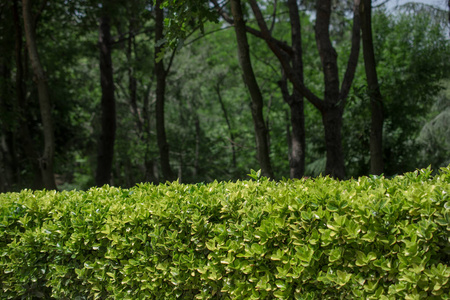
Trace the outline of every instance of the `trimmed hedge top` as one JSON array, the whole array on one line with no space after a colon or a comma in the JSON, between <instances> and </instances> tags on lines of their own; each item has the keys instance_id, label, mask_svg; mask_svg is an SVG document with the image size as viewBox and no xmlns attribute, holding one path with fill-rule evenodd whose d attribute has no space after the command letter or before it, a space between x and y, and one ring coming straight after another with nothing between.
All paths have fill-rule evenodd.
<instances>
[{"instance_id":1,"label":"trimmed hedge top","mask_svg":"<svg viewBox=\"0 0 450 300\"><path fill-rule=\"evenodd\" d=\"M79 299L288 299L450 299L450 253L450 166L433 177L429 168L389 179L378 177L363 177L356 180L336 181L328 177L298 180L270 181L252 172L254 180L190 185L175 183L157 185L141 184L129 190L112 187L93 188L85 192L25 191L0 195L0 295L2 299L34 298Z\"/></svg>"}]
</instances>

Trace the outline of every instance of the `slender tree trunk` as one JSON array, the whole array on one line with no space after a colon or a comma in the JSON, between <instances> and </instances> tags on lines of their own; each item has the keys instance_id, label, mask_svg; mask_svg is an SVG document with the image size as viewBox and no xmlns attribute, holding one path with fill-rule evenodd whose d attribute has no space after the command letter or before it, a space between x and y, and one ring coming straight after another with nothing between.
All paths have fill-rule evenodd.
<instances>
[{"instance_id":1,"label":"slender tree trunk","mask_svg":"<svg viewBox=\"0 0 450 300\"><path fill-rule=\"evenodd\" d=\"M99 141L97 159L96 182L96 186L102 186L111 183L111 177L114 149L116 126L116 115L114 91L113 72L111 53L110 19L108 9L104 1L101 14L99 30L100 68L100 77L102 93L101 100L101 133Z\"/></svg>"},{"instance_id":2,"label":"slender tree trunk","mask_svg":"<svg viewBox=\"0 0 450 300\"><path fill-rule=\"evenodd\" d=\"M270 153L271 140L269 132L270 132L270 113L272 104L272 100L273 96L271 95L270 94L266 107L266 116L265 121L267 132L267 143L269 151Z\"/></svg>"},{"instance_id":3,"label":"slender tree trunk","mask_svg":"<svg viewBox=\"0 0 450 300\"><path fill-rule=\"evenodd\" d=\"M150 109L149 96L152 84L150 82L144 96L143 111L143 140L145 144L145 156L144 160L145 170L145 182L153 182L155 183L159 181L158 176L156 164L154 163L154 159L151 155L150 149L151 149L151 117Z\"/></svg>"},{"instance_id":4,"label":"slender tree trunk","mask_svg":"<svg viewBox=\"0 0 450 300\"><path fill-rule=\"evenodd\" d=\"M183 171L184 157L182 149L180 149L180 151L178 155L179 157L179 164L178 173L177 178L178 176L178 182L181 183L183 182Z\"/></svg>"},{"instance_id":5,"label":"slender tree trunk","mask_svg":"<svg viewBox=\"0 0 450 300\"><path fill-rule=\"evenodd\" d=\"M194 179L196 179L198 175L199 171L199 167L200 149L201 132L200 121L198 116L196 113L195 124L195 131L196 135L195 140L196 141L195 148L194 167L193 175Z\"/></svg>"},{"instance_id":6,"label":"slender tree trunk","mask_svg":"<svg viewBox=\"0 0 450 300\"><path fill-rule=\"evenodd\" d=\"M228 112L227 111L221 95L220 89L220 85L218 82L215 87L219 102L221 106L228 129L230 137L230 141L232 152L232 164L233 168L236 168L236 155L235 142L235 138L232 130L231 123L228 116Z\"/></svg>"},{"instance_id":7,"label":"slender tree trunk","mask_svg":"<svg viewBox=\"0 0 450 300\"><path fill-rule=\"evenodd\" d=\"M363 53L365 69L367 79L370 101L371 99L371 122L370 145L370 174L380 175L384 172L383 151L382 143L383 121L383 101L378 82L373 44L371 21L371 0L362 0L360 7L362 39L363 45Z\"/></svg>"},{"instance_id":8,"label":"slender tree trunk","mask_svg":"<svg viewBox=\"0 0 450 300\"><path fill-rule=\"evenodd\" d=\"M291 128L290 113L290 109L285 111L286 119L286 139L288 147L288 157L290 163L291 157L292 147Z\"/></svg>"},{"instance_id":9,"label":"slender tree trunk","mask_svg":"<svg viewBox=\"0 0 450 300\"><path fill-rule=\"evenodd\" d=\"M132 65L133 49L134 42L135 38L134 35L131 35L128 40L128 46L127 44L126 54L128 65L128 86L130 102L131 110L134 117L135 117L137 130L141 136L142 134L143 127L142 122L143 124L140 114L137 103L137 82ZM130 35L134 30L133 22L131 19L129 22L129 26L128 31L129 29Z\"/></svg>"},{"instance_id":10,"label":"slender tree trunk","mask_svg":"<svg viewBox=\"0 0 450 300\"><path fill-rule=\"evenodd\" d=\"M290 116L292 128L291 140L290 167L290 178L300 178L304 176L305 166L305 130L304 107L304 99L297 89L295 89L287 102L289 104L291 112ZM299 9L297 4L297 0L288 0L289 13L291 26L291 34L293 55L292 56L292 64L294 71L297 75L298 79L303 83L304 78L303 73L302 46L301 26L299 14Z\"/></svg>"},{"instance_id":11,"label":"slender tree trunk","mask_svg":"<svg viewBox=\"0 0 450 300\"><path fill-rule=\"evenodd\" d=\"M297 90L294 89L292 94L289 94L287 83L287 79L283 74L283 78L278 83L281 89L284 101L289 105L290 109L289 117L291 126L288 126L289 163L290 167L290 178L299 178L303 177L305 168L305 131L304 108L304 104L303 99ZM290 127L292 127L292 132L290 131Z\"/></svg>"},{"instance_id":12,"label":"slender tree trunk","mask_svg":"<svg viewBox=\"0 0 450 300\"><path fill-rule=\"evenodd\" d=\"M23 12L24 26L29 56L34 74L34 79L37 85L40 108L44 134L44 150L41 157L39 159L39 164L43 180L44 186L47 189L56 189L53 167L54 160L55 144L53 124L51 113L51 106L48 87L47 83L47 79L40 61L37 49L34 24L34 20L31 11L31 0L22 0Z\"/></svg>"},{"instance_id":13,"label":"slender tree trunk","mask_svg":"<svg viewBox=\"0 0 450 300\"><path fill-rule=\"evenodd\" d=\"M290 116L292 129L291 140L291 152L289 164L290 166L290 178L301 178L304 176L305 166L305 131L304 108L304 101L293 101L290 107ZM301 96L294 95L294 97L299 97ZM297 90L293 93L296 94Z\"/></svg>"},{"instance_id":14,"label":"slender tree trunk","mask_svg":"<svg viewBox=\"0 0 450 300\"><path fill-rule=\"evenodd\" d=\"M132 111L132 112L135 118L138 132L141 133L142 131L142 121L139 112L137 104L137 81L133 74L133 72L132 68L129 68L129 83L130 103Z\"/></svg>"},{"instance_id":15,"label":"slender tree trunk","mask_svg":"<svg viewBox=\"0 0 450 300\"><path fill-rule=\"evenodd\" d=\"M167 73L164 67L163 59L156 61L157 55L162 51L162 46L155 46L155 71L157 83L156 90L156 122L157 140L160 156L161 169L164 179L170 181L175 180L175 176L170 166L169 147L167 140L165 128L165 115L164 111L165 95ZM160 7L162 0L156 0L155 7L155 44L157 45L164 37L163 33L164 25L164 12Z\"/></svg>"},{"instance_id":16,"label":"slender tree trunk","mask_svg":"<svg viewBox=\"0 0 450 300\"><path fill-rule=\"evenodd\" d=\"M14 0L12 8L15 28L15 51L16 73L16 80L15 84L16 96L16 101L18 109L18 119L19 133L24 154L31 165L33 171L34 177L33 189L42 189L43 187L42 175L40 170L38 156L26 121L28 112L25 94L26 89L24 83L24 67L22 62L23 36L19 14L18 4L18 0Z\"/></svg>"},{"instance_id":17,"label":"slender tree trunk","mask_svg":"<svg viewBox=\"0 0 450 300\"><path fill-rule=\"evenodd\" d=\"M260 89L257 83L251 62L248 42L246 34L246 27L242 12L241 1L239 0L231 0L231 9L233 16L237 42L238 46L238 54L241 67L243 71L244 79L252 100L252 115L255 129L257 153L258 159L261 169L262 175L270 178L274 177L271 165L269 153L268 141L267 137L268 133L264 120L263 113L263 100Z\"/></svg>"}]
</instances>

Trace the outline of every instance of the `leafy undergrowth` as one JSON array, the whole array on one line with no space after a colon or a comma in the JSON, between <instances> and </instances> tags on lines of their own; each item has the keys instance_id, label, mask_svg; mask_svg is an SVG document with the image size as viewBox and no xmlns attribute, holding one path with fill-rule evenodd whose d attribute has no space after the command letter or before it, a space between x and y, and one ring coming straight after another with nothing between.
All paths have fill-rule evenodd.
<instances>
[{"instance_id":1,"label":"leafy undergrowth","mask_svg":"<svg viewBox=\"0 0 450 300\"><path fill-rule=\"evenodd\" d=\"M450 291L450 241L450 167L442 169L438 175L432 177L430 169L421 170L391 179L368 177L345 181L336 181L327 177L276 182L253 175L254 180L190 185L175 183L161 185L141 184L129 190L112 187L93 188L85 192L25 191L0 195L0 295L2 299L146 299L338 299L448 299Z\"/></svg>"}]
</instances>

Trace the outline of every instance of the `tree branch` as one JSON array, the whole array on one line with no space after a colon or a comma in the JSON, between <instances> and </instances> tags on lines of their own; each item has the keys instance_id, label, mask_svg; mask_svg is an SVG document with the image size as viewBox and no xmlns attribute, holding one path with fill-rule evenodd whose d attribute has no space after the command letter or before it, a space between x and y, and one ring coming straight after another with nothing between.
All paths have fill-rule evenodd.
<instances>
[{"instance_id":1,"label":"tree branch","mask_svg":"<svg viewBox=\"0 0 450 300\"><path fill-rule=\"evenodd\" d=\"M234 21L232 17L231 17L223 10L223 6L220 6L217 0L212 0L210 1L214 4L215 8L225 21L232 25L234 25ZM292 47L291 47L286 43L282 41L276 39L271 36L270 38L272 42L277 44L277 46L290 55L294 54L293 53ZM262 33L256 29L246 25L246 31L251 34L259 38L264 39L264 37Z\"/></svg>"},{"instance_id":2,"label":"tree branch","mask_svg":"<svg viewBox=\"0 0 450 300\"><path fill-rule=\"evenodd\" d=\"M358 61L359 54L360 50L360 30L361 26L360 21L360 14L359 10L360 0L354 0L354 12L352 32L352 43L350 55L348 60L347 67L341 87L340 96L340 100L345 100L347 98L351 85L353 81Z\"/></svg>"},{"instance_id":3,"label":"tree branch","mask_svg":"<svg viewBox=\"0 0 450 300\"><path fill-rule=\"evenodd\" d=\"M219 31L226 30L232 27L232 25L227 27L222 27L218 29L213 30L205 33L193 39L188 42L184 43L185 46L189 45L206 36L210 34L212 34Z\"/></svg>"},{"instance_id":4,"label":"tree branch","mask_svg":"<svg viewBox=\"0 0 450 300\"><path fill-rule=\"evenodd\" d=\"M151 32L154 30L149 28L142 30L141 31L142 27L141 27L134 30L130 30L124 33L120 34L119 35L119 36L112 38L111 45L113 45L121 43L125 41L127 41L131 38L139 35L144 33Z\"/></svg>"},{"instance_id":5,"label":"tree branch","mask_svg":"<svg viewBox=\"0 0 450 300\"><path fill-rule=\"evenodd\" d=\"M271 34L263 17L258 5L255 0L248 0L251 6L259 27L261 30L262 37L279 60L287 76L297 90L320 111L321 111L325 108L322 100L309 90L300 79L290 64L290 56L285 52L275 43L271 37Z\"/></svg>"},{"instance_id":6,"label":"tree branch","mask_svg":"<svg viewBox=\"0 0 450 300\"><path fill-rule=\"evenodd\" d=\"M171 56L166 70L165 71L166 77L169 72L173 62L177 49L176 48L172 50Z\"/></svg>"},{"instance_id":7,"label":"tree branch","mask_svg":"<svg viewBox=\"0 0 450 300\"><path fill-rule=\"evenodd\" d=\"M374 6L374 8L376 8L380 7L384 5L391 0L384 0L384 1Z\"/></svg>"},{"instance_id":8,"label":"tree branch","mask_svg":"<svg viewBox=\"0 0 450 300\"><path fill-rule=\"evenodd\" d=\"M270 29L268 30L272 33L273 31L276 19L277 4L277 0L275 0L274 3L274 7L272 17L272 23Z\"/></svg>"},{"instance_id":9,"label":"tree branch","mask_svg":"<svg viewBox=\"0 0 450 300\"><path fill-rule=\"evenodd\" d=\"M292 105L291 104L293 100L292 98L293 98L289 93L287 81L287 79L284 71L282 69L282 79L280 79L277 83L281 90L284 101L290 105Z\"/></svg>"}]
</instances>

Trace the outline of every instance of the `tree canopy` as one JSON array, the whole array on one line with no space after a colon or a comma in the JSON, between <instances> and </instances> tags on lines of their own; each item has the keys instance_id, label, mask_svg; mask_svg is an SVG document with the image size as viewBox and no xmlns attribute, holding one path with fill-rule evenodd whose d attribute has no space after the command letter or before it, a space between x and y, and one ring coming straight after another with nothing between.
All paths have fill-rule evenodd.
<instances>
[{"instance_id":1,"label":"tree canopy","mask_svg":"<svg viewBox=\"0 0 450 300\"><path fill-rule=\"evenodd\" d=\"M272 178L326 175L347 178L371 174L372 91L366 76L364 50L360 41L360 1L294 1L231 1L242 10L241 37L246 37L248 57L261 98L256 119L255 103L238 49L237 16L227 1L185 0L111 2L105 1L13 1L0 3L0 192L28 188L52 188L51 177L59 189L84 189L97 184L107 184L129 187L141 182L158 183L176 179L185 182L205 182L246 178L251 169L264 169L264 160L270 164ZM449 164L450 150L449 116L450 100L450 54L448 12L427 5L407 4L388 11L382 1L372 1L370 22L373 44L373 54L382 101L383 122L381 126L383 175L391 176L430 165L435 169ZM101 164L100 146L110 153L112 159ZM113 139L105 143L105 133L112 130L112 116L116 123ZM49 155L54 156L51 176L46 170ZM48 108L42 99L44 85L48 86ZM38 52L42 73L35 67L34 52ZM99 39L106 32L105 23L109 26L109 39ZM110 70L103 64L110 54ZM30 43L34 33L35 51ZM28 4L30 15L23 14Z\"/></svg>"}]
</instances>

